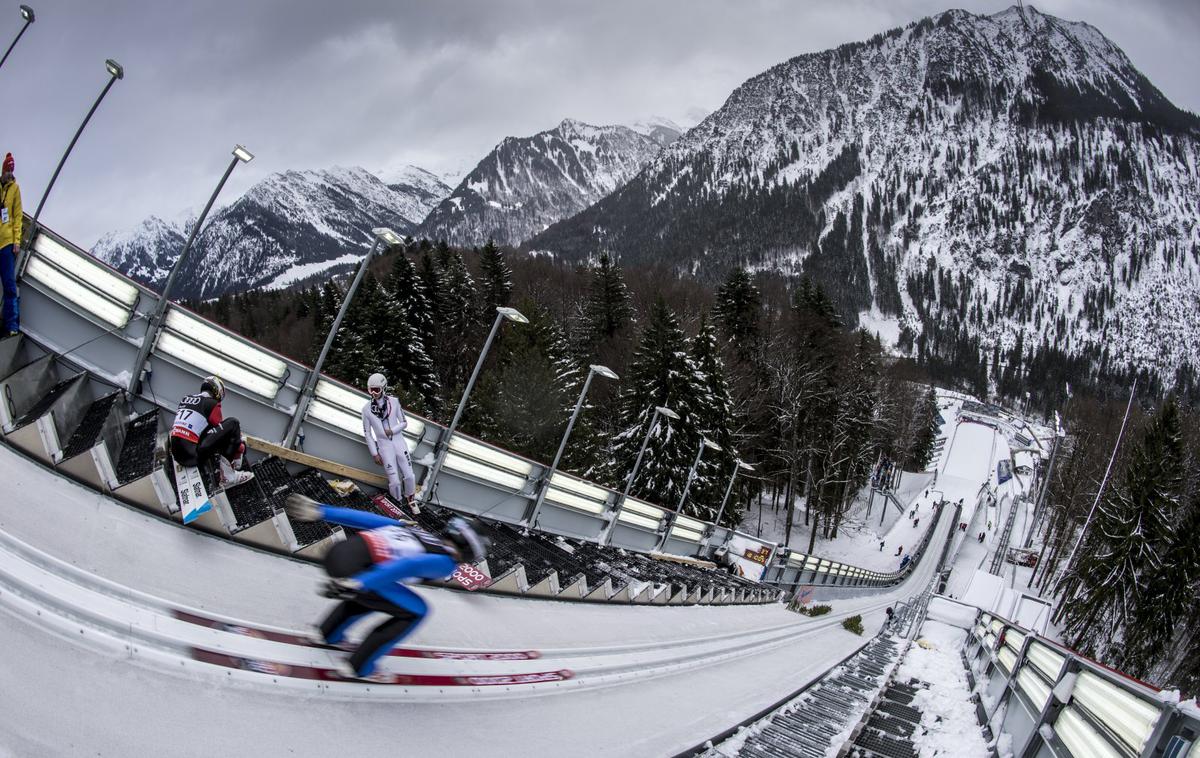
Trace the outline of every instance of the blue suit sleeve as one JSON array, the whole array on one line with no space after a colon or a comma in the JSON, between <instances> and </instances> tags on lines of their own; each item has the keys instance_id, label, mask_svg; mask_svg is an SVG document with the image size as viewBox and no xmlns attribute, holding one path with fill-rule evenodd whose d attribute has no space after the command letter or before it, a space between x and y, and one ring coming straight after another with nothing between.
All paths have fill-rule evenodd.
<instances>
[{"instance_id":1,"label":"blue suit sleeve","mask_svg":"<svg viewBox=\"0 0 1200 758\"><path fill-rule=\"evenodd\" d=\"M390 526L404 526L403 522L376 514L347 508L337 507L321 504L322 519L330 522L358 529L366 530Z\"/></svg>"},{"instance_id":2,"label":"blue suit sleeve","mask_svg":"<svg viewBox=\"0 0 1200 758\"><path fill-rule=\"evenodd\" d=\"M457 566L453 559L444 554L426 554L397 559L380 564L358 574L355 578L362 583L365 589L378 592L392 586L397 582L411 578L442 579L451 575Z\"/></svg>"}]
</instances>

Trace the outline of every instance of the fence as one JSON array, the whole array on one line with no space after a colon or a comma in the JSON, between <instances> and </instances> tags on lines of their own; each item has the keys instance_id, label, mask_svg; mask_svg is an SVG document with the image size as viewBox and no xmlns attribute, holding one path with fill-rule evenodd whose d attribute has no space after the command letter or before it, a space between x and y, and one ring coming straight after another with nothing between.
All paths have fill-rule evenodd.
<instances>
[{"instance_id":1,"label":"fence","mask_svg":"<svg viewBox=\"0 0 1200 758\"><path fill-rule=\"evenodd\" d=\"M126 387L159 295L101 263L60 235L39 225L23 280L22 302L24 330L43 347L116 389ZM300 392L312 368L280 356L172 302L150 353L136 400L170 412L180 396L195 391L202 375L217 374L227 381L226 415L239 417L245 430L267 440L282 440L300 403ZM463 512L481 514L511 524L526 525L549 466L459 433L445 441L446 428L410 413L406 435L418 479L429 471L437 449L448 442L448 454L437 481L424 484L435 489L437 502ZM617 515L618 491L555 471L536 525L544 533L597 540L615 517L611 544L637 550L652 551L670 522L671 511L631 497ZM313 401L307 407L299 440L305 452L357 469L376 470L362 439L360 412L368 397L356 389L322 375L316 383ZM900 582L908 572L878 572L814 556L778 550L778 544L760 542L765 581L788 589L802 579L826 585L880 587ZM682 516L671 526L661 550L680 555L710 555L738 535L734 530Z\"/></svg>"},{"instance_id":2,"label":"fence","mask_svg":"<svg viewBox=\"0 0 1200 758\"><path fill-rule=\"evenodd\" d=\"M981 721L986 721L994 734L1006 733L1011 736L1012 754L1018 758L1066 757L1089 758L1197 758L1200 754L1200 710L1181 705L1155 688L1124 675L993 614L980 611L962 649L972 688L979 682Z\"/></svg>"}]
</instances>

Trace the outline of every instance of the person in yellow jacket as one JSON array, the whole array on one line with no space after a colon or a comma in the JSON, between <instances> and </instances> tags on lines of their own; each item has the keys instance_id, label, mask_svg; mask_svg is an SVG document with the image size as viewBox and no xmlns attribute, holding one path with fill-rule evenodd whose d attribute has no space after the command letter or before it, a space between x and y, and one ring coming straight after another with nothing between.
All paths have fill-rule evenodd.
<instances>
[{"instance_id":1,"label":"person in yellow jacket","mask_svg":"<svg viewBox=\"0 0 1200 758\"><path fill-rule=\"evenodd\" d=\"M2 323L0 333L4 336L11 336L19 332L19 300L15 268L21 245L23 229L23 217L20 188L14 177L15 162L12 153L7 153L0 168L0 279L3 285Z\"/></svg>"}]
</instances>

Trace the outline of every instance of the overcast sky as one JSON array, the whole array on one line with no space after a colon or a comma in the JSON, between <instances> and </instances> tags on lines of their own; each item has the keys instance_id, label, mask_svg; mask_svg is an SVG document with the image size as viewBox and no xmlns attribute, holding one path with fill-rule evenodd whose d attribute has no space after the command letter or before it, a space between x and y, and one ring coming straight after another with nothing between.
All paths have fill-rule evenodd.
<instances>
[{"instance_id":1,"label":"overcast sky","mask_svg":"<svg viewBox=\"0 0 1200 758\"><path fill-rule=\"evenodd\" d=\"M695 111L715 111L738 83L790 57L852 41L954 6L985 14L1002 10L1004 3L972 0L586 0L341 0L146 1L116 0L28 0L38 16L0 71L5 110L0 131L0 152L13 151L27 211L32 213L63 149L108 78L103 61L111 56L125 66L127 76L113 87L73 152L42 214L42 222L86 246L106 231L131 227L151 213L169 217L204 204L238 142L257 154L254 163L237 168L222 197L229 202L267 174L287 169L356 165L375 170L410 162L438 173L465 173L505 135L528 135L551 127L567 116L597 124L624 123L657 115L685 122ZM1043 0L1038 10L1095 25L1124 49L1134 62L1177 106L1200 112L1200 3L1196 0ZM0 44L7 46L22 24L16 2L0 11Z\"/></svg>"}]
</instances>

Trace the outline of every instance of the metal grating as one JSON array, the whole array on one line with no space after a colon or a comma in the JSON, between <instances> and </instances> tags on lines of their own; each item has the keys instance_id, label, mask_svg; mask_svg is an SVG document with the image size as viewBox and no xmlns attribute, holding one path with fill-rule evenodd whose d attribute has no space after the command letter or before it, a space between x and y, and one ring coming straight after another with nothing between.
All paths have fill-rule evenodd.
<instances>
[{"instance_id":1,"label":"metal grating","mask_svg":"<svg viewBox=\"0 0 1200 758\"><path fill-rule=\"evenodd\" d=\"M96 445L104 431L104 423L114 405L121 397L121 392L114 392L92 402L80 423L73 432L63 449L63 461L84 453Z\"/></svg>"},{"instance_id":2,"label":"metal grating","mask_svg":"<svg viewBox=\"0 0 1200 758\"><path fill-rule=\"evenodd\" d=\"M868 643L862 650L811 687L808 691L776 713L759 733L749 738L739 751L738 756L780 758L793 755L805 758L823 758L853 723L860 719L883 684L904 643L901 638L880 634ZM895 740L882 730L874 730L872 742L882 749L888 749L887 743ZM905 606L892 627L897 629L904 616L913 612L913 606ZM862 752L863 756L892 756L886 752ZM903 753L898 755L915 758L915 753Z\"/></svg>"},{"instance_id":3,"label":"metal grating","mask_svg":"<svg viewBox=\"0 0 1200 758\"><path fill-rule=\"evenodd\" d=\"M119 485L123 485L150 474L154 468L155 448L158 429L158 412L153 410L132 419L126 426L124 443L116 465L116 472Z\"/></svg>"},{"instance_id":4,"label":"metal grating","mask_svg":"<svg viewBox=\"0 0 1200 758\"><path fill-rule=\"evenodd\" d=\"M53 386L37 403L18 419L14 423L14 429L19 429L35 421L47 412L50 408L79 377L74 376Z\"/></svg>"}]
</instances>

